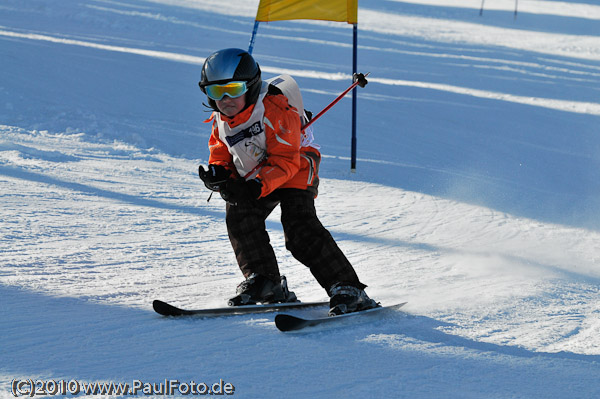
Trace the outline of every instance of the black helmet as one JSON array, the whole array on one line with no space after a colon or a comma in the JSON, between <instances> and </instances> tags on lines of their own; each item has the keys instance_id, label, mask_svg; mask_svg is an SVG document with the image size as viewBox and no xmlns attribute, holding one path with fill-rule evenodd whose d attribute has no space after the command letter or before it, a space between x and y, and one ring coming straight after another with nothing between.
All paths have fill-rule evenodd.
<instances>
[{"instance_id":1,"label":"black helmet","mask_svg":"<svg viewBox=\"0 0 600 399\"><path fill-rule=\"evenodd\" d=\"M205 61L202 70L199 85L202 91L206 93L205 87L212 84L219 84L226 83L230 81L246 81L248 90L246 94L246 108L256 102L259 95L262 82L261 77L261 72L259 66L248 52L235 48L229 48L214 52ZM218 111L216 103L213 99L208 98L208 102L211 108Z\"/></svg>"}]
</instances>

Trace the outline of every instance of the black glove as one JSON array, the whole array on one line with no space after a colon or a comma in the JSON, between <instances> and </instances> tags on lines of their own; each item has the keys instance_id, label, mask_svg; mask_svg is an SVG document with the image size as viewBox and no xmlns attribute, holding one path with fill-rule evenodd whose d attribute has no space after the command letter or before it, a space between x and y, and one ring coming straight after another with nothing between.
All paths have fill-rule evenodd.
<instances>
[{"instance_id":1,"label":"black glove","mask_svg":"<svg viewBox=\"0 0 600 399\"><path fill-rule=\"evenodd\" d=\"M223 199L231 204L237 204L241 202L246 202L258 199L262 190L262 184L260 180L256 178L247 181L241 177L237 179L229 179L221 189L220 193Z\"/></svg>"},{"instance_id":2,"label":"black glove","mask_svg":"<svg viewBox=\"0 0 600 399\"><path fill-rule=\"evenodd\" d=\"M203 166L200 164L198 171L200 179L204 182L205 186L210 190L214 191L218 191L224 186L226 181L231 177L231 172L221 165L209 164L208 166L208 170L204 170Z\"/></svg>"}]
</instances>

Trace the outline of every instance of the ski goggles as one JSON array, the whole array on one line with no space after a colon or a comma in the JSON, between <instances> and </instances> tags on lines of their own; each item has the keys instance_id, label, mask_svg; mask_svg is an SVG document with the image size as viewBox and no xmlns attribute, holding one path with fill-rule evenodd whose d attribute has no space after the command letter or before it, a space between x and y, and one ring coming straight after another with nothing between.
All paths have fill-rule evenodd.
<instances>
[{"instance_id":1,"label":"ski goggles","mask_svg":"<svg viewBox=\"0 0 600 399\"><path fill-rule=\"evenodd\" d=\"M220 100L226 95L232 98L236 98L241 96L248 91L247 82L243 81L233 81L223 84L215 84L209 85L204 87L206 93L208 97L214 100Z\"/></svg>"}]
</instances>

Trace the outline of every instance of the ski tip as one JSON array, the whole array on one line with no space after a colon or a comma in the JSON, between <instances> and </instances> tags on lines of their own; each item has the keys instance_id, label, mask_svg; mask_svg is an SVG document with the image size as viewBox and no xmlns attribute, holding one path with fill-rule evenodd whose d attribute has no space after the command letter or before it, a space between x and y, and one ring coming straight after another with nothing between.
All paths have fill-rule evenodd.
<instances>
[{"instance_id":1,"label":"ski tip","mask_svg":"<svg viewBox=\"0 0 600 399\"><path fill-rule=\"evenodd\" d=\"M292 315L286 314L277 314L274 321L276 326L279 330L284 332L297 330L301 328L306 324L306 320Z\"/></svg>"},{"instance_id":2,"label":"ski tip","mask_svg":"<svg viewBox=\"0 0 600 399\"><path fill-rule=\"evenodd\" d=\"M180 315L184 313L184 311L180 309L165 302L158 300L154 300L153 303L153 308L155 312L161 315L166 316L171 316Z\"/></svg>"},{"instance_id":3,"label":"ski tip","mask_svg":"<svg viewBox=\"0 0 600 399\"><path fill-rule=\"evenodd\" d=\"M404 306L407 302L384 306L380 305L374 308L356 312L341 314L342 315L321 317L313 319L305 319L285 313L279 314L275 316L275 323L277 328L281 331L286 332L300 330L309 327L324 325L329 325L341 323L344 323L344 320L351 320L356 317L364 315L364 316L378 314L384 311L396 310Z\"/></svg>"}]
</instances>

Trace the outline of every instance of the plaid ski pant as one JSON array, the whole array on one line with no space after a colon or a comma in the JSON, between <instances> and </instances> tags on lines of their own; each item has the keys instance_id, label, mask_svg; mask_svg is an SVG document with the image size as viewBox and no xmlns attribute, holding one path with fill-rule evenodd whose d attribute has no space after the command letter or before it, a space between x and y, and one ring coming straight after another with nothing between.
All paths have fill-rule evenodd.
<instances>
[{"instance_id":1,"label":"plaid ski pant","mask_svg":"<svg viewBox=\"0 0 600 399\"><path fill-rule=\"evenodd\" d=\"M279 281L280 275L277 262L264 221L278 204L281 208L281 221L284 232L286 247L297 260L308 267L320 285L329 292L329 288L336 283L343 283L365 289L366 286L360 282L354 269L329 232L318 219L314 205L313 193L307 190L293 189L278 189L268 196L257 201L247 202L236 205L226 204L226 222L229 236L239 267L246 278L253 273L261 274L275 281Z\"/></svg>"}]
</instances>

